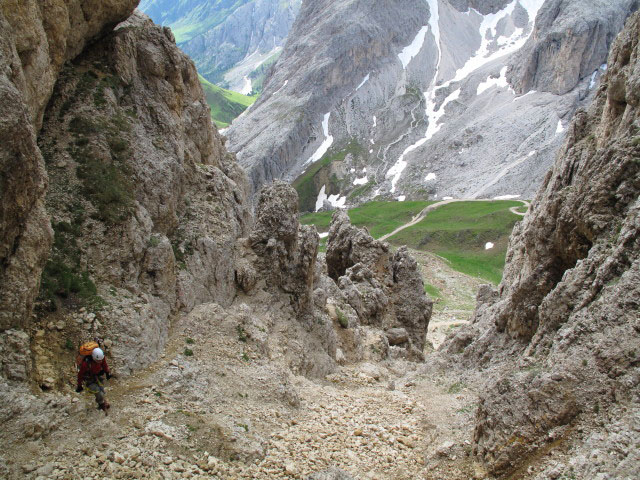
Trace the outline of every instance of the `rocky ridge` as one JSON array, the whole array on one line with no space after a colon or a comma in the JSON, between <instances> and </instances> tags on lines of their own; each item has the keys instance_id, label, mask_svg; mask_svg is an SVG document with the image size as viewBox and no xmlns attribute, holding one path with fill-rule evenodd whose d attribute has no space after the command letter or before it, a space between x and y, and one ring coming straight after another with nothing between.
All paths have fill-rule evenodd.
<instances>
[{"instance_id":1,"label":"rocky ridge","mask_svg":"<svg viewBox=\"0 0 640 480\"><path fill-rule=\"evenodd\" d=\"M632 478L638 459L632 452L637 447L638 399L638 285L640 247L638 226L639 170L639 60L640 15L635 13L613 45L608 62L609 68L590 110L578 112L568 132L568 138L523 222L516 227L510 242L504 278L498 292L485 291L479 301L472 325L449 340L446 348L454 362L482 369L487 379L478 409L474 437L475 451L494 474L507 474L522 465L521 460L561 442L567 445L569 464L549 466L538 478L555 478L571 474L579 478L599 478L606 474L618 478ZM597 414L607 412L605 420Z\"/></svg>"},{"instance_id":2,"label":"rocky ridge","mask_svg":"<svg viewBox=\"0 0 640 480\"><path fill-rule=\"evenodd\" d=\"M384 199L459 198L491 198L503 195L532 197L552 163L574 111L590 100L605 66L608 48L626 18L638 5L628 0L612 2L503 1L486 3L435 1L393 2L366 10L358 2L340 1L317 2L302 8L277 66L265 83L264 93L252 109L236 121L227 133L230 146L248 172L255 189L279 177L294 183L303 195L304 210L320 209L327 198L333 206L358 204L379 196ZM335 31L345 32L345 38L335 37Z\"/></svg>"}]
</instances>

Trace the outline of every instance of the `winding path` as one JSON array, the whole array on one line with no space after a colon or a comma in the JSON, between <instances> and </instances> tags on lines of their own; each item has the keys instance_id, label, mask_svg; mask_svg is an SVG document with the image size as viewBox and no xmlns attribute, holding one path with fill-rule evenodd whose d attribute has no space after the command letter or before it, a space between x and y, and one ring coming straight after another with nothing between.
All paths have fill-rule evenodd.
<instances>
[{"instance_id":1,"label":"winding path","mask_svg":"<svg viewBox=\"0 0 640 480\"><path fill-rule=\"evenodd\" d=\"M442 206L450 203L463 202L491 201L491 199L450 199L448 200L444 200L430 205L426 207L414 217L413 217L411 221L397 228L390 233L378 238L379 241L384 241L405 229L415 225L424 219L428 213ZM517 215L523 216L527 213L520 213L515 210L521 207L512 207L508 210ZM530 202L523 200L514 200L522 203L529 208Z\"/></svg>"}]
</instances>

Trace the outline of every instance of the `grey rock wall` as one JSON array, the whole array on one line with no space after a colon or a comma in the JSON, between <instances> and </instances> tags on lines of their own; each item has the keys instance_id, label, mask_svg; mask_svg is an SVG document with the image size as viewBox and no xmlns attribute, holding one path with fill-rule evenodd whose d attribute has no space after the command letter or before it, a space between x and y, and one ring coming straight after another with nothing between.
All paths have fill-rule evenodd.
<instances>
[{"instance_id":1,"label":"grey rock wall","mask_svg":"<svg viewBox=\"0 0 640 480\"><path fill-rule=\"evenodd\" d=\"M230 147L247 170L255 190L276 178L291 181L304 194L300 203L307 209L314 209L323 185L326 194L343 197L348 207L373 199L488 198L509 195L532 198L551 165L575 110L589 102L604 70L608 47L625 19L638 5L628 0L604 1L488 2L390 2L373 6L361 2L336 0L303 5L282 55L267 82L261 99L227 131ZM310 160L316 152L322 159L312 167Z\"/></svg>"},{"instance_id":2,"label":"grey rock wall","mask_svg":"<svg viewBox=\"0 0 640 480\"><path fill-rule=\"evenodd\" d=\"M247 231L250 216L245 206L246 179L211 124L209 112L193 63L178 50L169 31L156 26L145 16L137 12L110 36L86 50L78 60L64 71L47 112L39 141L47 159L51 183L46 203L58 238L46 274L60 263L77 275L86 275L98 286L98 294L107 305L97 310L92 321L85 323L88 329L74 334L104 338L113 346L111 353L122 372L144 367L163 350L172 316L179 311L189 311L197 304L213 301L229 306L235 295L233 256L235 240ZM48 300L61 310L74 309L62 299Z\"/></svg>"},{"instance_id":3,"label":"grey rock wall","mask_svg":"<svg viewBox=\"0 0 640 480\"><path fill-rule=\"evenodd\" d=\"M52 233L44 206L44 197L47 186L47 176L42 157L36 143L36 136L41 124L44 111L63 63L77 56L87 44L128 16L138 4L137 0L111 0L104 2L89 0L38 2L29 0L22 2L3 2L0 8L0 105L3 120L0 130L2 149L0 153L0 282L0 332L12 328L22 329L29 326L33 303L37 294L41 274L52 240Z\"/></svg>"},{"instance_id":4,"label":"grey rock wall","mask_svg":"<svg viewBox=\"0 0 640 480\"><path fill-rule=\"evenodd\" d=\"M474 436L476 453L496 475L511 472L531 455L562 437L571 448L573 474L578 478L595 478L604 474L619 478L633 476L633 461L606 459L595 464L588 459L595 447L608 452L616 439L597 435L595 425L630 435L640 412L637 395L640 370L636 349L639 341L640 245L639 241L640 135L638 85L640 78L640 13L630 18L624 31L619 35L608 58L609 68L591 108L576 114L565 143L523 222L515 229L510 242L504 276L497 295L484 293L474 318L474 325L451 338L446 347L454 362L485 369L486 392L481 396Z\"/></svg>"},{"instance_id":5,"label":"grey rock wall","mask_svg":"<svg viewBox=\"0 0 640 480\"><path fill-rule=\"evenodd\" d=\"M352 0L341 2L323 0L304 3L289 36L289 40L278 62L281 67L276 69L266 82L263 94L247 115L241 118L227 133L232 151L241 152L238 159L247 170L256 190L261 185L286 176L291 170L298 170L303 157L309 157L322 140L322 131L319 127L324 114L333 110L340 100L349 94L372 69L386 70L384 65L391 63L390 57L405 44L410 43L428 10L423 0L413 0L402 9L397 9L394 3L377 4Z\"/></svg>"},{"instance_id":6,"label":"grey rock wall","mask_svg":"<svg viewBox=\"0 0 640 480\"><path fill-rule=\"evenodd\" d=\"M620 2L612 2L604 0L592 0L572 3L561 0L545 1L538 15L534 32L524 47L510 62L510 71L508 76L516 91L521 94L533 90L548 92L558 95L563 95L575 88L581 80L595 71L604 63L613 40L622 27L627 16L638 8L638 2L631 0Z\"/></svg>"},{"instance_id":7,"label":"grey rock wall","mask_svg":"<svg viewBox=\"0 0 640 480\"><path fill-rule=\"evenodd\" d=\"M212 29L181 44L181 48L195 61L199 71L205 76L213 81L222 81L222 74L226 72L253 54L266 54L274 51L283 46L292 25L298 13L302 2L298 0L292 0L284 2L277 0L255 0L249 2L233 11L223 22Z\"/></svg>"}]
</instances>

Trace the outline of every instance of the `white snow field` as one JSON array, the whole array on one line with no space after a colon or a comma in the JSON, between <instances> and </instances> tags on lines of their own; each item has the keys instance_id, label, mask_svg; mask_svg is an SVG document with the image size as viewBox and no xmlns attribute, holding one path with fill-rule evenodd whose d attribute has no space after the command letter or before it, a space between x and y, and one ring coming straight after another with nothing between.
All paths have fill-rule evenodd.
<instances>
[{"instance_id":1,"label":"white snow field","mask_svg":"<svg viewBox=\"0 0 640 480\"><path fill-rule=\"evenodd\" d=\"M330 113L326 113L323 120L322 125L323 132L324 136L324 140L313 155L305 162L305 165L314 163L322 158L331 146L333 142L333 136L329 135L329 123Z\"/></svg>"},{"instance_id":2,"label":"white snow field","mask_svg":"<svg viewBox=\"0 0 640 480\"><path fill-rule=\"evenodd\" d=\"M316 202L315 211L319 211L323 206L325 200L329 202L334 208L344 208L346 201L346 196L340 197L340 194L331 195L327 196L326 191L326 185L323 185L318 195Z\"/></svg>"}]
</instances>

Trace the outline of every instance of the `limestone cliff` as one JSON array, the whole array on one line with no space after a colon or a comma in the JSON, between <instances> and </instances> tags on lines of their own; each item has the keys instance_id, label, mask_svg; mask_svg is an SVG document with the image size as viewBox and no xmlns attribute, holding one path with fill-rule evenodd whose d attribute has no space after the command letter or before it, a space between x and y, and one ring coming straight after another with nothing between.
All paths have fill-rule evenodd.
<instances>
[{"instance_id":1,"label":"limestone cliff","mask_svg":"<svg viewBox=\"0 0 640 480\"><path fill-rule=\"evenodd\" d=\"M518 93L525 93L533 90L549 92L558 95L563 95L575 88L582 79L597 71L607 56L611 44L616 35L621 29L628 14L638 8L637 2L630 0L618 3L602 0L590 0L586 6L584 2L568 3L560 0L546 1L538 14L534 31L527 43L510 62L510 70L506 75ZM584 15L585 8L589 10L589 15Z\"/></svg>"},{"instance_id":2,"label":"limestone cliff","mask_svg":"<svg viewBox=\"0 0 640 480\"><path fill-rule=\"evenodd\" d=\"M221 140L210 123L209 114L193 63L177 49L170 31L156 26L144 14L136 13L109 36L89 48L63 71L49 106L39 141L48 167L50 182L47 204L56 236L53 252L43 276L44 307L53 311L77 300L96 313L75 318L79 326L89 327L89 333L108 340L117 346L113 352L123 369L140 368L153 360L164 347L171 315L180 310L188 311L201 302L214 301L227 306L235 296L233 254L235 239L243 235L250 222L244 203L247 181L232 156L228 155Z\"/></svg>"},{"instance_id":3,"label":"limestone cliff","mask_svg":"<svg viewBox=\"0 0 640 480\"><path fill-rule=\"evenodd\" d=\"M106 2L89 0L39 2L29 0L2 2L0 9L0 104L3 120L0 130L1 149L0 154L0 298L0 332L13 328L22 329L28 327L34 300L37 293L40 277L52 239L52 233L44 206L47 178L44 163L36 142L36 136L41 124L43 114L63 63L78 55L86 45L129 15L137 4L137 0L111 0ZM23 352L22 367L12 372L24 379L29 362L24 359L24 349L18 348Z\"/></svg>"},{"instance_id":4,"label":"limestone cliff","mask_svg":"<svg viewBox=\"0 0 640 480\"><path fill-rule=\"evenodd\" d=\"M619 443L631 433L640 413L638 393L640 374L637 347L639 343L640 253L639 197L640 191L640 14L633 15L615 42L608 60L609 68L590 110L578 112L569 130L568 138L523 222L515 228L510 243L504 277L497 295L484 294L476 312L473 327L456 335L446 347L456 360L486 369L487 385L476 416L475 451L494 473L511 472L529 456L552 442L566 442L571 448L573 474L580 478L598 478L600 462L589 461L592 449L621 452L612 475L616 478L632 478L634 469L633 442Z\"/></svg>"}]
</instances>

